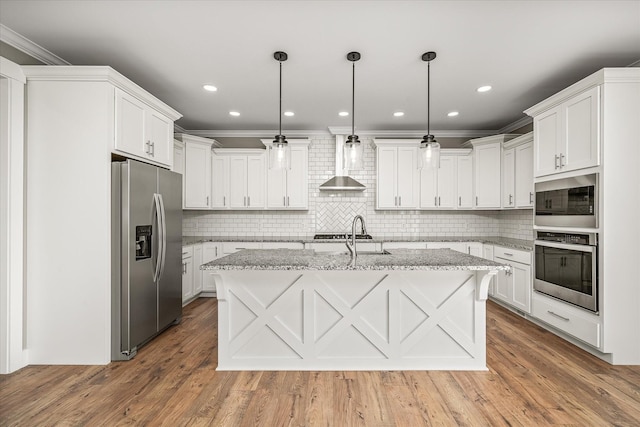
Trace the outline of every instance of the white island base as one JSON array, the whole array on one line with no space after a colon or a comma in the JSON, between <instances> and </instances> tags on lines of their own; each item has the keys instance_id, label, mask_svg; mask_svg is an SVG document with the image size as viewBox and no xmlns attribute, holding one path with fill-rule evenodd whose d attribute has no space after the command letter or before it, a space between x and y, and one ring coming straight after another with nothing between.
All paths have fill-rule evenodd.
<instances>
[{"instance_id":1,"label":"white island base","mask_svg":"<svg viewBox=\"0 0 640 427\"><path fill-rule=\"evenodd\" d=\"M489 282L496 270L373 270L369 271L279 270L219 270L214 273L217 291L219 316L218 335L218 370L486 370L486 301Z\"/></svg>"}]
</instances>

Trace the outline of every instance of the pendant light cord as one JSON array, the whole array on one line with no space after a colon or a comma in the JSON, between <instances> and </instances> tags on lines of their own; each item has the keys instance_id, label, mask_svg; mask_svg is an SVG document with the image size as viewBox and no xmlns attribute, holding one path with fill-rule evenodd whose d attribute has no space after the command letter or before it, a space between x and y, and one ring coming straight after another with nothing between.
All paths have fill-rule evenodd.
<instances>
[{"instance_id":1,"label":"pendant light cord","mask_svg":"<svg viewBox=\"0 0 640 427\"><path fill-rule=\"evenodd\" d=\"M427 125L428 123L427 135L430 135L430 62L428 62L428 92L427 111Z\"/></svg>"},{"instance_id":2,"label":"pendant light cord","mask_svg":"<svg viewBox=\"0 0 640 427\"><path fill-rule=\"evenodd\" d=\"M355 111L355 62L353 62L352 65L352 135L356 134L355 133L354 127Z\"/></svg>"},{"instance_id":3,"label":"pendant light cord","mask_svg":"<svg viewBox=\"0 0 640 427\"><path fill-rule=\"evenodd\" d=\"M282 119L282 61L279 61L279 114L279 136L283 135L282 134L282 129L281 125Z\"/></svg>"}]
</instances>

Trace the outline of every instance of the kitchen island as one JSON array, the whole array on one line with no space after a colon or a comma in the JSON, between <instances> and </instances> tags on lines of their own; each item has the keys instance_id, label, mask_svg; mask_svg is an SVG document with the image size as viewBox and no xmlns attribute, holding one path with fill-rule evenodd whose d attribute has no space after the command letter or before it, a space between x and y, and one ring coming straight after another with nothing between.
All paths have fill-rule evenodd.
<instances>
[{"instance_id":1,"label":"kitchen island","mask_svg":"<svg viewBox=\"0 0 640 427\"><path fill-rule=\"evenodd\" d=\"M447 249L392 250L383 254L358 254L354 262L346 253L317 253L312 250L244 250L218 259L201 266L215 276L218 301L218 370L486 370L486 300L491 277L508 266Z\"/></svg>"}]
</instances>

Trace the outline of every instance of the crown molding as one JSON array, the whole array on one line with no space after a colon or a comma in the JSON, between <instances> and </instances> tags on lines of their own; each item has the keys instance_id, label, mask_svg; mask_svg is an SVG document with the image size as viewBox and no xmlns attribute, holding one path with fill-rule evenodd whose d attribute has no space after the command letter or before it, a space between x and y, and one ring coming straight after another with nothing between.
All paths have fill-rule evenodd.
<instances>
[{"instance_id":1,"label":"crown molding","mask_svg":"<svg viewBox=\"0 0 640 427\"><path fill-rule=\"evenodd\" d=\"M28 39L16 32L5 26L0 23L0 41L1 41L21 51L47 65L71 65L70 63Z\"/></svg>"},{"instance_id":2,"label":"crown molding","mask_svg":"<svg viewBox=\"0 0 640 427\"><path fill-rule=\"evenodd\" d=\"M533 118L529 116L525 116L521 118L512 123L505 126L497 131L498 134L510 133L512 131L518 129L531 123L532 123L533 119Z\"/></svg>"},{"instance_id":3,"label":"crown molding","mask_svg":"<svg viewBox=\"0 0 640 427\"><path fill-rule=\"evenodd\" d=\"M212 138L221 137L243 137L268 138L278 133L277 130L189 130L181 128L180 132L197 136ZM328 130L297 130L284 132L288 138L323 138L332 137L336 135L347 135L351 133L351 128L341 127L329 127ZM357 135L364 137L392 138L422 138L425 133L425 130L358 130ZM454 130L440 131L434 130L432 133L439 137L449 137L474 138L494 135L501 132L494 130Z\"/></svg>"},{"instance_id":4,"label":"crown molding","mask_svg":"<svg viewBox=\"0 0 640 427\"><path fill-rule=\"evenodd\" d=\"M240 137L269 138L273 138L273 135L278 134L278 130L184 130L181 132L197 136L213 138L220 137ZM288 139L297 138L330 137L331 135L328 131L316 130L296 130L294 131L288 131L284 132Z\"/></svg>"}]
</instances>

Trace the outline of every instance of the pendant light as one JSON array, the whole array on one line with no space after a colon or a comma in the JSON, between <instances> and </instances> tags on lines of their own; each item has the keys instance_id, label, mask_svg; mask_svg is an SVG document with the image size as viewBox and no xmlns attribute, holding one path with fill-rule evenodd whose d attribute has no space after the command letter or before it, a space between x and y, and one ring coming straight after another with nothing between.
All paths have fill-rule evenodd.
<instances>
[{"instance_id":1,"label":"pendant light","mask_svg":"<svg viewBox=\"0 0 640 427\"><path fill-rule=\"evenodd\" d=\"M275 137L273 143L269 148L269 164L270 169L282 169L289 168L289 162L290 158L289 147L286 137L282 133L282 63L288 59L288 55L284 52L278 51L274 53L274 57L279 63L279 133Z\"/></svg>"},{"instance_id":2,"label":"pendant light","mask_svg":"<svg viewBox=\"0 0 640 427\"><path fill-rule=\"evenodd\" d=\"M354 117L355 115L354 111L355 101L355 62L359 60L361 56L359 52L349 52L347 55L347 59L352 62L352 109L351 113L352 121L352 131L344 145L343 160L343 165L344 169L353 170L358 170L363 169L363 152L362 145L359 140L357 135L355 135Z\"/></svg>"},{"instance_id":3,"label":"pendant light","mask_svg":"<svg viewBox=\"0 0 640 427\"><path fill-rule=\"evenodd\" d=\"M420 150L421 168L440 168L440 144L436 141L434 136L430 134L430 62L436 58L436 53L431 51L423 54L422 56L422 60L427 62L428 66L428 81L427 90L428 94L427 99L427 134L423 138L420 145Z\"/></svg>"}]
</instances>

